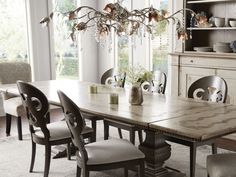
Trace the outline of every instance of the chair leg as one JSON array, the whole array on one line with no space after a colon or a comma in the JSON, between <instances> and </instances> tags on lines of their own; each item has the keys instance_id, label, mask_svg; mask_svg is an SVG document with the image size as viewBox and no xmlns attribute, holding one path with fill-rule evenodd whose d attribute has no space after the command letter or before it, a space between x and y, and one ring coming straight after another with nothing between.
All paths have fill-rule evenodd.
<instances>
[{"instance_id":1,"label":"chair leg","mask_svg":"<svg viewBox=\"0 0 236 177\"><path fill-rule=\"evenodd\" d=\"M51 146L49 145L45 145L45 164L44 173L44 177L48 177L50 167L51 153Z\"/></svg>"},{"instance_id":2,"label":"chair leg","mask_svg":"<svg viewBox=\"0 0 236 177\"><path fill-rule=\"evenodd\" d=\"M34 171L33 170L35 160L36 148L36 142L35 144L32 140L32 148L31 161L29 173L30 172Z\"/></svg>"},{"instance_id":3,"label":"chair leg","mask_svg":"<svg viewBox=\"0 0 236 177\"><path fill-rule=\"evenodd\" d=\"M11 124L11 115L10 114L6 114L6 136L10 136Z\"/></svg>"},{"instance_id":4,"label":"chair leg","mask_svg":"<svg viewBox=\"0 0 236 177\"><path fill-rule=\"evenodd\" d=\"M137 176L141 177L144 177L144 172L145 166L143 161L139 166L139 175Z\"/></svg>"},{"instance_id":5,"label":"chair leg","mask_svg":"<svg viewBox=\"0 0 236 177\"><path fill-rule=\"evenodd\" d=\"M89 177L89 171L85 169L83 169L83 177Z\"/></svg>"},{"instance_id":6,"label":"chair leg","mask_svg":"<svg viewBox=\"0 0 236 177\"><path fill-rule=\"evenodd\" d=\"M80 177L81 175L81 169L77 164L77 168L76 177Z\"/></svg>"},{"instance_id":7,"label":"chair leg","mask_svg":"<svg viewBox=\"0 0 236 177\"><path fill-rule=\"evenodd\" d=\"M96 142L96 129L97 127L96 122L97 124L96 120L91 120L92 127L94 132L93 131L93 135L91 139L91 142Z\"/></svg>"},{"instance_id":8,"label":"chair leg","mask_svg":"<svg viewBox=\"0 0 236 177\"><path fill-rule=\"evenodd\" d=\"M124 168L124 177L128 177L128 168Z\"/></svg>"},{"instance_id":9,"label":"chair leg","mask_svg":"<svg viewBox=\"0 0 236 177\"><path fill-rule=\"evenodd\" d=\"M71 160L71 148L70 143L67 143L67 159L70 160Z\"/></svg>"},{"instance_id":10,"label":"chair leg","mask_svg":"<svg viewBox=\"0 0 236 177\"><path fill-rule=\"evenodd\" d=\"M109 136L109 126L104 119L104 140L107 140Z\"/></svg>"},{"instance_id":11,"label":"chair leg","mask_svg":"<svg viewBox=\"0 0 236 177\"><path fill-rule=\"evenodd\" d=\"M138 130L138 133L140 145L143 141L143 137L142 130Z\"/></svg>"},{"instance_id":12,"label":"chair leg","mask_svg":"<svg viewBox=\"0 0 236 177\"><path fill-rule=\"evenodd\" d=\"M212 143L212 154L217 154L217 147L216 143Z\"/></svg>"},{"instance_id":13,"label":"chair leg","mask_svg":"<svg viewBox=\"0 0 236 177\"><path fill-rule=\"evenodd\" d=\"M190 148L190 177L195 177L195 173L196 159L196 145L191 145Z\"/></svg>"},{"instance_id":14,"label":"chair leg","mask_svg":"<svg viewBox=\"0 0 236 177\"><path fill-rule=\"evenodd\" d=\"M18 135L18 139L21 140L22 140L22 127L21 118L19 115L17 118L17 123Z\"/></svg>"},{"instance_id":15,"label":"chair leg","mask_svg":"<svg viewBox=\"0 0 236 177\"><path fill-rule=\"evenodd\" d=\"M118 132L120 139L124 139L123 138L122 132L120 128L118 128Z\"/></svg>"},{"instance_id":16,"label":"chair leg","mask_svg":"<svg viewBox=\"0 0 236 177\"><path fill-rule=\"evenodd\" d=\"M135 144L135 131L131 130L130 131L130 142L133 144Z\"/></svg>"}]
</instances>

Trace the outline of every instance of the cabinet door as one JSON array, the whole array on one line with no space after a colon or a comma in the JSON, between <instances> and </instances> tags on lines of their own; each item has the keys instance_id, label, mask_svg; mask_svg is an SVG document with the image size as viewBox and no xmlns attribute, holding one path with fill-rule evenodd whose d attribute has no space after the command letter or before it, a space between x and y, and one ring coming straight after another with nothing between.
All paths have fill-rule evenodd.
<instances>
[{"instance_id":1,"label":"cabinet door","mask_svg":"<svg viewBox=\"0 0 236 177\"><path fill-rule=\"evenodd\" d=\"M228 87L228 93L226 103L236 104L236 91L235 93L236 87L236 71L230 70L219 70L221 69L217 70L217 75L225 79L226 82Z\"/></svg>"},{"instance_id":2,"label":"cabinet door","mask_svg":"<svg viewBox=\"0 0 236 177\"><path fill-rule=\"evenodd\" d=\"M186 67L180 67L180 80L179 78L180 86L179 95L183 97L187 97L187 93L190 86L193 82L202 77L211 75L215 75L215 69L202 68Z\"/></svg>"}]
</instances>

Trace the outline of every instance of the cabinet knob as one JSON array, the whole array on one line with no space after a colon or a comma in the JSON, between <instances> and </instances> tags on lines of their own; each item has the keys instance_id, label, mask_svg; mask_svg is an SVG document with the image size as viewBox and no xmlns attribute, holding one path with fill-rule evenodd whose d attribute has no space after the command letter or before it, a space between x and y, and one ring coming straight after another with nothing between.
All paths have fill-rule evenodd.
<instances>
[{"instance_id":1,"label":"cabinet knob","mask_svg":"<svg viewBox=\"0 0 236 177\"><path fill-rule=\"evenodd\" d=\"M190 60L191 63L193 63L193 60Z\"/></svg>"}]
</instances>

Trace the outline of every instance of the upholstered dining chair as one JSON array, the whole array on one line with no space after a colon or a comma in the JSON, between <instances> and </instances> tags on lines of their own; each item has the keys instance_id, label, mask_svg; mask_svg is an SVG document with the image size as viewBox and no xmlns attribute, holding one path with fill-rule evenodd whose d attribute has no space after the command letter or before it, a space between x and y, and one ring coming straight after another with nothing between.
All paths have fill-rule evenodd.
<instances>
[{"instance_id":1,"label":"upholstered dining chair","mask_svg":"<svg viewBox=\"0 0 236 177\"><path fill-rule=\"evenodd\" d=\"M100 141L92 143L85 145L83 139L81 136L81 132L83 131L85 123L84 119L81 114L78 106L69 98L61 91L58 91L59 98L65 114L66 121L70 131L72 140L77 149L77 177L81 177L81 169L83 173L83 177L89 177L89 171L98 171L112 169L120 168L124 168L124 176L128 177L128 169L132 166L139 166L139 177L144 177L144 160L145 156L140 150L127 140L117 139L113 139Z\"/></svg>"},{"instance_id":2,"label":"upholstered dining chair","mask_svg":"<svg viewBox=\"0 0 236 177\"><path fill-rule=\"evenodd\" d=\"M23 107L22 104L21 98L18 96L13 95L6 92L2 92L3 104L4 109L6 116L6 135L9 136L10 134L11 126L11 122L12 116L16 117L17 121L18 137L19 140L22 140L22 127L21 118L25 116L26 115ZM17 80L22 80L27 82L31 81L31 69L30 64L22 62L1 62L0 65L0 83L3 84L11 84L16 83Z\"/></svg>"},{"instance_id":3,"label":"upholstered dining chair","mask_svg":"<svg viewBox=\"0 0 236 177\"><path fill-rule=\"evenodd\" d=\"M138 132L139 140L140 144L141 142L142 144L143 140L142 130L138 127L137 126L125 123L118 122L114 120L104 119L104 139L108 139L109 137L109 126L117 127L119 132L120 138L123 138L121 130L122 129L129 131L130 141L131 142L134 144L135 144L135 132ZM158 93L163 94L165 93L166 83L166 78L167 78L165 73L158 70L157 70L153 72L153 77L152 81L148 82L144 82L141 86L144 91L150 92L154 92Z\"/></svg>"},{"instance_id":4,"label":"upholstered dining chair","mask_svg":"<svg viewBox=\"0 0 236 177\"><path fill-rule=\"evenodd\" d=\"M65 121L59 121L51 123L48 123L50 118L49 105L48 101L45 95L38 89L32 85L28 83L21 81L17 81L18 88L24 107L26 111L31 136L32 146L32 152L30 170L28 171L32 172L33 170L35 158L36 148L36 144L45 145L45 160L44 173L44 177L48 177L50 165L51 153L51 146L65 144L67 144L67 151L68 159L70 159L70 146L71 140L70 133ZM93 131L87 127L86 128L83 133L83 135L88 135L92 136Z\"/></svg>"},{"instance_id":5,"label":"upholstered dining chair","mask_svg":"<svg viewBox=\"0 0 236 177\"><path fill-rule=\"evenodd\" d=\"M227 85L224 79L220 77L216 76L207 76L201 78L197 80L189 87L188 92L188 98L190 98L202 100L219 103L225 103L227 96ZM195 175L196 155L196 151L198 146L204 145L202 142L185 140L174 137L166 135L164 139L180 144L185 145L190 147L190 177L194 177ZM212 153L215 154L217 153L217 149L216 145L213 139L213 141L207 143L212 145Z\"/></svg>"},{"instance_id":6,"label":"upholstered dining chair","mask_svg":"<svg viewBox=\"0 0 236 177\"><path fill-rule=\"evenodd\" d=\"M126 73L124 73L120 74L115 68L111 68L104 72L101 78L101 84L108 85L114 87L124 87L125 83L126 75ZM90 120L92 125L92 127L94 131L94 135L92 139L92 142L95 142L96 140L96 129L97 125L96 125L98 120L103 120L103 117L99 117L94 115L82 112L84 118ZM120 137L122 137L122 134L120 129L118 129L118 134L119 132Z\"/></svg>"},{"instance_id":7,"label":"upholstered dining chair","mask_svg":"<svg viewBox=\"0 0 236 177\"><path fill-rule=\"evenodd\" d=\"M236 153L228 153L224 154L216 154L207 156L207 171L208 177L235 177L236 175L235 165L236 163Z\"/></svg>"}]
</instances>

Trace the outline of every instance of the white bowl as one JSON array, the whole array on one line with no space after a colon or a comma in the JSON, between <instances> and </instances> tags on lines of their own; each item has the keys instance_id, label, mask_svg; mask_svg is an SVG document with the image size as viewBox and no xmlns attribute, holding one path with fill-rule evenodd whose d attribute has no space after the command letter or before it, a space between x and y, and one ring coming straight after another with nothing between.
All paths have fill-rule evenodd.
<instances>
[{"instance_id":1,"label":"white bowl","mask_svg":"<svg viewBox=\"0 0 236 177\"><path fill-rule=\"evenodd\" d=\"M215 17L214 20L216 28L217 27L221 27L225 26L225 18Z\"/></svg>"},{"instance_id":2,"label":"white bowl","mask_svg":"<svg viewBox=\"0 0 236 177\"><path fill-rule=\"evenodd\" d=\"M229 23L231 27L236 27L236 20L229 20Z\"/></svg>"}]
</instances>

